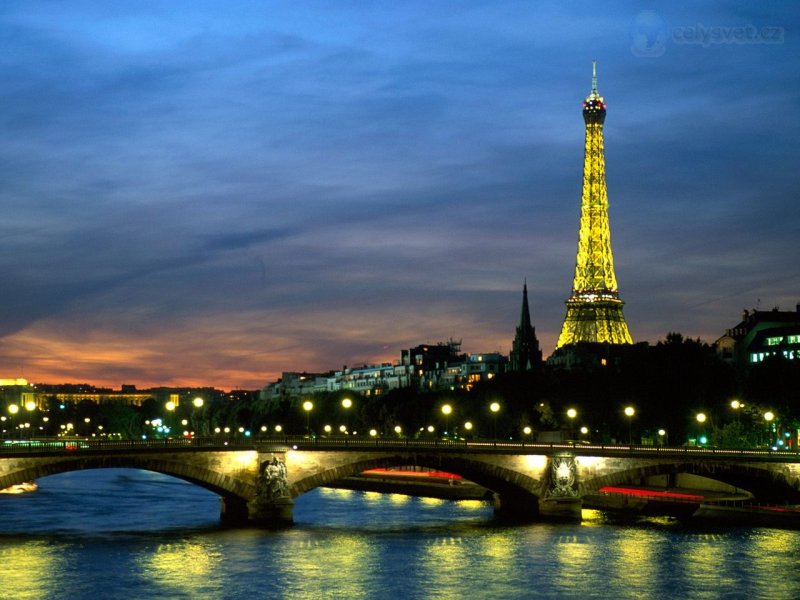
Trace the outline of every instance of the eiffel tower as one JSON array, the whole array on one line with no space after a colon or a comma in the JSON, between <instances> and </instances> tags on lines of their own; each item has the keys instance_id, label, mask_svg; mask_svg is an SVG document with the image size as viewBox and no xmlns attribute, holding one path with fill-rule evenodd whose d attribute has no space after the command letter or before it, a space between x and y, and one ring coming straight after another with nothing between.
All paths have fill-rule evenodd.
<instances>
[{"instance_id":1,"label":"eiffel tower","mask_svg":"<svg viewBox=\"0 0 800 600\"><path fill-rule=\"evenodd\" d=\"M567 313L555 349L584 342L616 344L633 344L622 310L624 302L620 299L613 265L608 212L608 199L605 174L603 127L606 114L606 104L597 91L596 61L593 62L592 90L583 104L583 115L586 129L580 225L575 272L571 297L566 301Z\"/></svg>"}]
</instances>

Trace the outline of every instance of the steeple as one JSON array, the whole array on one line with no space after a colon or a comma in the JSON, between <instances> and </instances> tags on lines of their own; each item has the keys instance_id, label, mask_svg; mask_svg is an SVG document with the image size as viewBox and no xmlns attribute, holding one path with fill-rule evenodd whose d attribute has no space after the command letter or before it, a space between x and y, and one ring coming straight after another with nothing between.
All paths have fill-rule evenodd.
<instances>
[{"instance_id":1,"label":"steeple","mask_svg":"<svg viewBox=\"0 0 800 600\"><path fill-rule=\"evenodd\" d=\"M520 322L516 329L516 334L512 346L509 362L510 371L525 371L536 369L541 361L542 355L535 333L535 329L532 325L530 315L527 288L527 283L525 280L523 290L523 296Z\"/></svg>"},{"instance_id":2,"label":"steeple","mask_svg":"<svg viewBox=\"0 0 800 600\"><path fill-rule=\"evenodd\" d=\"M583 115L585 123L585 147L579 236L572 295L567 301L567 312L556 348L583 342L593 342L616 344L633 344L622 312L623 302L619 297L612 255L605 168L603 126L606 114L606 104L597 90L596 61L593 61L592 91L583 103Z\"/></svg>"}]
</instances>

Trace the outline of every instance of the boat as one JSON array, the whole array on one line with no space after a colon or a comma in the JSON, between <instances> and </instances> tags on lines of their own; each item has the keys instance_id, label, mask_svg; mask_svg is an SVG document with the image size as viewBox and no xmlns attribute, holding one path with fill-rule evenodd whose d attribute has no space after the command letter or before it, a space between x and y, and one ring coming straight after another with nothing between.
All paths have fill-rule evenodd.
<instances>
[{"instance_id":1,"label":"boat","mask_svg":"<svg viewBox=\"0 0 800 600\"><path fill-rule=\"evenodd\" d=\"M18 494L32 492L38 490L38 484L32 481L28 482L24 482L17 484L11 486L3 489L0 489L0 493L5 494Z\"/></svg>"}]
</instances>

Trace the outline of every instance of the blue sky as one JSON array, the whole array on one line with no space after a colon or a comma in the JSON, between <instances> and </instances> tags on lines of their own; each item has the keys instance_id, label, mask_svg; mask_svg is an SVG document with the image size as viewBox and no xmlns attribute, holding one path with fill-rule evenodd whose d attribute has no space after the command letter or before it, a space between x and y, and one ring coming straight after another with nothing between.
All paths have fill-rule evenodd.
<instances>
[{"instance_id":1,"label":"blue sky","mask_svg":"<svg viewBox=\"0 0 800 600\"><path fill-rule=\"evenodd\" d=\"M703 4L512 2L220 2L176 1L43 2L7 0L0 5L0 124L0 269L0 373L35 381L260 387L286 370L318 370L396 360L404 347L458 338L466 351L508 353L519 316L522 283L527 279L534 324L545 354L553 351L571 289L577 240L584 132L580 106L591 85L591 59L598 59L599 90L609 104L605 135L612 243L625 314L634 340L656 342L672 330L711 342L739 320L743 308L793 310L800 297L798 175L800 80L797 12L791 2L708 2Z\"/></svg>"}]
</instances>

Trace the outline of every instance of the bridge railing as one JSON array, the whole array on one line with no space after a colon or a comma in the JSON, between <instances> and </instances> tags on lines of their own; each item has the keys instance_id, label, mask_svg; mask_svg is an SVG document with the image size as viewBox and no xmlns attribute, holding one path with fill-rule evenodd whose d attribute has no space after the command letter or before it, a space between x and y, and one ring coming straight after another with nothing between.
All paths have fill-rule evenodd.
<instances>
[{"instance_id":1,"label":"bridge railing","mask_svg":"<svg viewBox=\"0 0 800 600\"><path fill-rule=\"evenodd\" d=\"M270 447L319 450L412 449L446 451L521 453L533 454L567 452L578 455L612 455L661 456L766 460L777 460L785 462L800 462L800 455L796 451L742 448L734 449L632 445L589 444L568 442L552 443L506 440L422 439L407 438L355 437L266 436L260 437L213 437L207 437L121 440L82 438L46 438L2 440L0 454L33 453L60 453L137 450L146 451L216 449L221 450L264 449Z\"/></svg>"}]
</instances>

